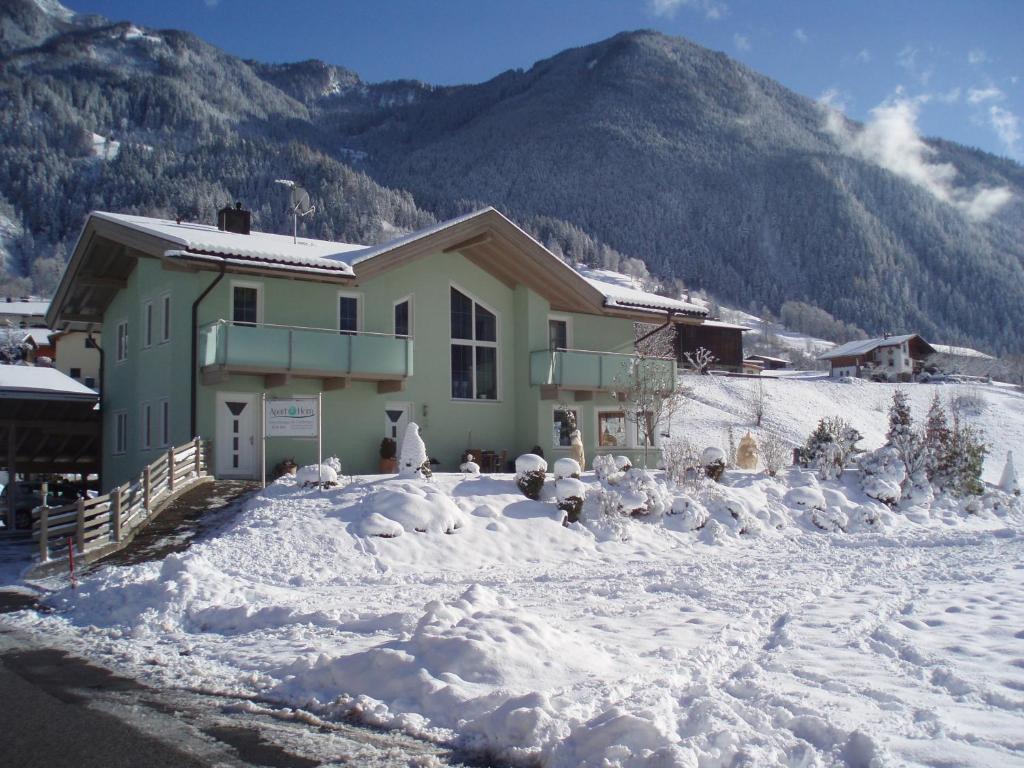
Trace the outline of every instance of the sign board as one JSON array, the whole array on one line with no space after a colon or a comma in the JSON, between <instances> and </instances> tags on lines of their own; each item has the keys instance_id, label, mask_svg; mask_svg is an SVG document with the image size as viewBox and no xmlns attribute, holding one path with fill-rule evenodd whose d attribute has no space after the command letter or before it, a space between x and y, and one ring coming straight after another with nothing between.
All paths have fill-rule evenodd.
<instances>
[{"instance_id":1,"label":"sign board","mask_svg":"<svg viewBox=\"0 0 1024 768\"><path fill-rule=\"evenodd\" d=\"M265 409L265 437L317 437L319 421L319 396L274 399L267 399Z\"/></svg>"}]
</instances>

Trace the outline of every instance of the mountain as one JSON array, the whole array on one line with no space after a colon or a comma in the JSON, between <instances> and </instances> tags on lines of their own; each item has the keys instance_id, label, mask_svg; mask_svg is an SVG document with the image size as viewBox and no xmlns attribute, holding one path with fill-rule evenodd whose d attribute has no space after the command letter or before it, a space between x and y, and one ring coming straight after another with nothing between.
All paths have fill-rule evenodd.
<instances>
[{"instance_id":1,"label":"mountain","mask_svg":"<svg viewBox=\"0 0 1024 768\"><path fill-rule=\"evenodd\" d=\"M88 209L103 208L209 219L226 200L245 200L261 229L286 232L289 224L276 178L298 178L309 190L319 211L306 225L309 236L374 241L486 203L498 206L566 257L643 274L646 269L669 284L678 279L733 305L776 314L787 300L819 307L847 325L872 332L914 330L934 339L1002 352L1024 352L1024 168L1012 161L941 140L927 140L914 175L874 154L869 132L717 52L649 31L623 33L474 85L440 87L416 81L366 83L353 71L316 61L274 65L234 58L190 34L76 16L52 0L15 0L0 8L0 93L11 106L0 118L0 224L0 248L7 247L9 273L30 275L41 291L52 283ZM928 168L954 167L955 184L934 183Z\"/></svg>"}]
</instances>

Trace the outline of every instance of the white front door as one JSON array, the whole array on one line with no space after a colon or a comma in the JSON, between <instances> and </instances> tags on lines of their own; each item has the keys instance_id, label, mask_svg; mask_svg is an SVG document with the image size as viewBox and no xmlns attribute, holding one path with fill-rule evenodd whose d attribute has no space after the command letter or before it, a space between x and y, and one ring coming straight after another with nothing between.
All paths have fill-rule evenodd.
<instances>
[{"instance_id":1,"label":"white front door","mask_svg":"<svg viewBox=\"0 0 1024 768\"><path fill-rule=\"evenodd\" d=\"M401 457L401 448L407 426L411 419L412 404L407 402L387 402L385 406L385 436L395 440L397 448L397 456Z\"/></svg>"},{"instance_id":2,"label":"white front door","mask_svg":"<svg viewBox=\"0 0 1024 768\"><path fill-rule=\"evenodd\" d=\"M216 473L218 477L258 478L258 464L257 426L259 422L259 396L254 394L239 394L217 393L216 446Z\"/></svg>"}]
</instances>

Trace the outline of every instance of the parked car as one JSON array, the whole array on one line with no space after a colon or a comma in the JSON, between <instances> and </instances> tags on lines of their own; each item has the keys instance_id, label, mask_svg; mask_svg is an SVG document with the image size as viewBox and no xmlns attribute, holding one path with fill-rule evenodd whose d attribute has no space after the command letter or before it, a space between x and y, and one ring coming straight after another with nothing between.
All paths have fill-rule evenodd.
<instances>
[{"instance_id":1,"label":"parked car","mask_svg":"<svg viewBox=\"0 0 1024 768\"><path fill-rule=\"evenodd\" d=\"M15 494L14 505L16 530L30 530L32 526L32 510L42 504L41 481L23 481L5 486L0 494L0 511L6 511L8 507L8 495L13 490ZM48 506L57 507L72 503L83 497L80 488L72 484L57 481L49 484L46 502Z\"/></svg>"}]
</instances>

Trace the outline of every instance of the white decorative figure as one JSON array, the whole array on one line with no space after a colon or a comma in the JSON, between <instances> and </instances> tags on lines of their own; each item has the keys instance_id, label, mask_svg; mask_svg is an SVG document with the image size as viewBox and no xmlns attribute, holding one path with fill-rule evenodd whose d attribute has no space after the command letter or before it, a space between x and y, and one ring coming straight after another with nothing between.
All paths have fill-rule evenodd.
<instances>
[{"instance_id":1,"label":"white decorative figure","mask_svg":"<svg viewBox=\"0 0 1024 768\"><path fill-rule=\"evenodd\" d=\"M480 474L480 466L475 462L472 454L467 454L466 459L467 460L460 465L460 471L467 474L476 475Z\"/></svg>"},{"instance_id":2,"label":"white decorative figure","mask_svg":"<svg viewBox=\"0 0 1024 768\"><path fill-rule=\"evenodd\" d=\"M1014 464L1012 451L1008 451L1006 461L999 485L1000 489L1009 494L1020 495L1021 491Z\"/></svg>"},{"instance_id":3,"label":"white decorative figure","mask_svg":"<svg viewBox=\"0 0 1024 768\"><path fill-rule=\"evenodd\" d=\"M585 456L581 433L579 429L574 429L570 435L570 455L577 463L581 467L586 466Z\"/></svg>"},{"instance_id":4,"label":"white decorative figure","mask_svg":"<svg viewBox=\"0 0 1024 768\"><path fill-rule=\"evenodd\" d=\"M736 456L736 461L738 468L746 470L755 470L758 462L758 448L755 440L749 431L746 435L740 440Z\"/></svg>"},{"instance_id":5,"label":"white decorative figure","mask_svg":"<svg viewBox=\"0 0 1024 768\"><path fill-rule=\"evenodd\" d=\"M422 476L425 464L429 468L427 464L428 458L425 444L420 435L418 425L414 422L410 422L407 426L403 440L399 468L399 475L409 477Z\"/></svg>"}]
</instances>

